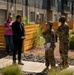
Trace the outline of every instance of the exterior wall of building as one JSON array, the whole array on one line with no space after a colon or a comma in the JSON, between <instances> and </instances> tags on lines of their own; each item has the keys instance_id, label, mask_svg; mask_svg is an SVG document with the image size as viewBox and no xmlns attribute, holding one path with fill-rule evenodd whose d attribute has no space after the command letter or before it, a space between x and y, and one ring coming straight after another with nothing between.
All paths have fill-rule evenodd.
<instances>
[{"instance_id":1,"label":"exterior wall of building","mask_svg":"<svg viewBox=\"0 0 74 75\"><path fill-rule=\"evenodd\" d=\"M25 16L25 8L26 6L25 5L17 4L13 3L13 4L9 2L4 1L0 1L0 24L3 24L6 20L9 14L11 13L11 15L15 18L16 15L18 14L22 16Z\"/></svg>"},{"instance_id":2,"label":"exterior wall of building","mask_svg":"<svg viewBox=\"0 0 74 75\"><path fill-rule=\"evenodd\" d=\"M25 0L23 0L24 2L22 5L18 0L16 0L16 2L15 2L15 0L14 1L10 1L10 2L4 1L2 0L0 1L0 14L1 14L1 16L2 16L2 13L4 17L3 17L4 18L3 21L1 20L1 22L0 23L3 24L2 22L5 22L6 19L9 16L10 13L15 18L16 15L19 14L22 15L24 18L26 15L28 22L31 22L31 14L30 14L31 12L35 12L35 22L36 22L36 17L37 17L37 15L39 15L39 18L42 18L40 16L45 16L43 17L44 20L42 20L46 22L47 21L47 9L43 9L43 6L41 2L41 6L39 4L37 4L39 2L39 0L37 0L37 1L35 0L36 1L36 5L35 4L33 6L31 6L32 4L27 6L26 7ZM34 2L32 1L31 3ZM28 4L30 4L29 2ZM15 4L15 3L17 3ZM1 12L1 11L3 11ZM3 13L3 12L5 12ZM37 2L38 1L38 2ZM39 6L38 5L39 5ZM2 18L2 17L1 18Z\"/></svg>"},{"instance_id":3,"label":"exterior wall of building","mask_svg":"<svg viewBox=\"0 0 74 75\"><path fill-rule=\"evenodd\" d=\"M47 16L47 21L50 21L57 22L59 18L59 15L57 11L49 11L47 12L48 18ZM58 15L57 16L57 14L58 14Z\"/></svg>"},{"instance_id":4,"label":"exterior wall of building","mask_svg":"<svg viewBox=\"0 0 74 75\"><path fill-rule=\"evenodd\" d=\"M40 19L41 18L40 15L43 14L44 16L45 17L43 18L45 23L47 20L47 10L38 8L33 8L35 7L28 6L28 15L27 13L28 17L28 22L31 22L31 16L32 18L31 14L32 12L35 13L35 23L36 21L37 16L38 14Z\"/></svg>"},{"instance_id":5,"label":"exterior wall of building","mask_svg":"<svg viewBox=\"0 0 74 75\"><path fill-rule=\"evenodd\" d=\"M5 22L7 15L7 2L0 1L0 24L3 24Z\"/></svg>"},{"instance_id":6,"label":"exterior wall of building","mask_svg":"<svg viewBox=\"0 0 74 75\"><path fill-rule=\"evenodd\" d=\"M11 16L12 14L14 18L17 14L19 14L25 17L26 16L27 17L27 21L30 22L34 22L34 24L37 20L38 17L39 19L39 21L44 21L45 22L51 20L54 22L59 20L60 15L62 15L62 14L66 16L67 18L67 20L72 20L73 19L72 12L72 1L70 0L65 0L67 1L63 0L24 0L20 1L22 0L9 0L9 2L6 1L8 0L0 0L0 24L4 24L2 23L5 22L6 19L11 12ZM70 7L70 8L70 11L68 10L67 9L69 9L69 8L65 9L64 4L61 3L64 3ZM22 4L22 1L24 2ZM36 20L31 20L34 19ZM33 14L33 18L32 16Z\"/></svg>"}]
</instances>

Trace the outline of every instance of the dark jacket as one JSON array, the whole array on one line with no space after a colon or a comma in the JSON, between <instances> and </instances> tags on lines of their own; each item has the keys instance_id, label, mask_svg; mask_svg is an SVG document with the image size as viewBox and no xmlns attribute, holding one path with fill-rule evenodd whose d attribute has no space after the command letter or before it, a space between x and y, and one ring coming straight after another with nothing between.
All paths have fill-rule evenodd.
<instances>
[{"instance_id":1,"label":"dark jacket","mask_svg":"<svg viewBox=\"0 0 74 75\"><path fill-rule=\"evenodd\" d=\"M24 24L22 23L20 23L16 21L12 24L13 36L13 40L21 40L21 37L24 36L25 36Z\"/></svg>"}]
</instances>

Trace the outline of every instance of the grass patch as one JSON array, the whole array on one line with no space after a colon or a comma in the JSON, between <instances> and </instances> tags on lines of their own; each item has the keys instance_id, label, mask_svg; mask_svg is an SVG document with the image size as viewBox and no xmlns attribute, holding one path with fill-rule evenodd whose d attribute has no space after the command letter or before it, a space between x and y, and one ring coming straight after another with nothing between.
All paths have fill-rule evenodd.
<instances>
[{"instance_id":1,"label":"grass patch","mask_svg":"<svg viewBox=\"0 0 74 75\"><path fill-rule=\"evenodd\" d=\"M47 75L74 75L74 73L72 71L68 71L64 70L63 71L57 70L53 70Z\"/></svg>"},{"instance_id":2,"label":"grass patch","mask_svg":"<svg viewBox=\"0 0 74 75\"><path fill-rule=\"evenodd\" d=\"M40 46L43 46L45 42L45 40L42 36L40 39Z\"/></svg>"},{"instance_id":3,"label":"grass patch","mask_svg":"<svg viewBox=\"0 0 74 75\"><path fill-rule=\"evenodd\" d=\"M70 49L74 49L74 36L73 36L71 37L70 38Z\"/></svg>"},{"instance_id":4,"label":"grass patch","mask_svg":"<svg viewBox=\"0 0 74 75\"><path fill-rule=\"evenodd\" d=\"M33 48L34 48L40 45L40 42L39 44L41 35L41 30L39 26L33 36Z\"/></svg>"},{"instance_id":5,"label":"grass patch","mask_svg":"<svg viewBox=\"0 0 74 75\"><path fill-rule=\"evenodd\" d=\"M68 58L74 60L74 55L72 56L71 56Z\"/></svg>"},{"instance_id":6,"label":"grass patch","mask_svg":"<svg viewBox=\"0 0 74 75\"><path fill-rule=\"evenodd\" d=\"M70 34L74 34L74 30L72 30L71 29Z\"/></svg>"},{"instance_id":7,"label":"grass patch","mask_svg":"<svg viewBox=\"0 0 74 75\"><path fill-rule=\"evenodd\" d=\"M21 68L17 65L13 65L3 68L2 73L2 75L22 75L22 73Z\"/></svg>"}]
</instances>

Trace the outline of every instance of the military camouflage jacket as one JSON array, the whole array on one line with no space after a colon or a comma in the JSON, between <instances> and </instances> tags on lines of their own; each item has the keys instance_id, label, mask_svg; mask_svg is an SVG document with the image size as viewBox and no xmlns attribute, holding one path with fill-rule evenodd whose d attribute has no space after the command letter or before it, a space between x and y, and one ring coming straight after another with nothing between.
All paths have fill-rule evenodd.
<instances>
[{"instance_id":1,"label":"military camouflage jacket","mask_svg":"<svg viewBox=\"0 0 74 75\"><path fill-rule=\"evenodd\" d=\"M53 29L52 31L48 30L47 29L44 33L43 31L43 36L47 44L48 43L50 42L51 43L51 47L54 48L55 46L55 35Z\"/></svg>"},{"instance_id":2,"label":"military camouflage jacket","mask_svg":"<svg viewBox=\"0 0 74 75\"><path fill-rule=\"evenodd\" d=\"M59 26L56 32L56 33L59 37L60 43L61 41L64 42L69 42L69 26L66 24L62 24L64 25Z\"/></svg>"}]
</instances>

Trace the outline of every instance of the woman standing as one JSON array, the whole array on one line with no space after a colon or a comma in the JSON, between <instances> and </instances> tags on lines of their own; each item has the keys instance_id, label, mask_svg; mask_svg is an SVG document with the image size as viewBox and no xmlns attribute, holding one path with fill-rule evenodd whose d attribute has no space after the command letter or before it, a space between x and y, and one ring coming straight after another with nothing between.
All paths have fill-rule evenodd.
<instances>
[{"instance_id":1,"label":"woman standing","mask_svg":"<svg viewBox=\"0 0 74 75\"><path fill-rule=\"evenodd\" d=\"M49 67L49 63L51 66L51 68L55 68L55 60L54 55L55 41L55 36L54 38L55 34L54 36L54 30L52 28L53 24L50 20L46 25L45 27L45 31L43 32L43 36L45 40L45 45L44 43L45 51L45 58L46 64L45 62L46 68L47 70Z\"/></svg>"},{"instance_id":2,"label":"woman standing","mask_svg":"<svg viewBox=\"0 0 74 75\"><path fill-rule=\"evenodd\" d=\"M11 26L12 26L13 21L12 20L12 16L9 16L7 21L6 21L4 25L5 29L5 34L4 32L5 37L6 47L6 51L5 52L6 54L10 52L9 51L13 52L13 35Z\"/></svg>"}]
</instances>

